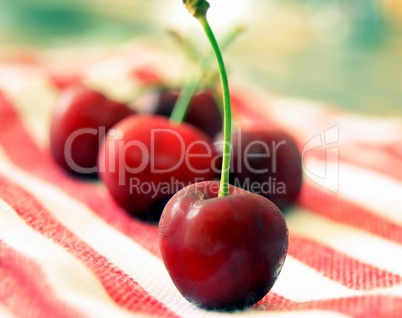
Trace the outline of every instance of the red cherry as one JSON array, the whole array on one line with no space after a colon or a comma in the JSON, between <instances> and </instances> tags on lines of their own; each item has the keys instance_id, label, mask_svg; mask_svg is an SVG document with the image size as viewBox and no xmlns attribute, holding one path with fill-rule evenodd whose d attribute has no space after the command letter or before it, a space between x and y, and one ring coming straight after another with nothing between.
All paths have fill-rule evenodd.
<instances>
[{"instance_id":1,"label":"red cherry","mask_svg":"<svg viewBox=\"0 0 402 318\"><path fill-rule=\"evenodd\" d=\"M274 130L257 131L247 130L241 130L240 132L233 134L232 140L233 152L232 162L233 172L231 176L231 183L234 185L264 196L272 201L282 210L294 204L301 189L302 183L302 164L300 152L296 144L288 134L282 131Z\"/></svg>"},{"instance_id":2,"label":"red cherry","mask_svg":"<svg viewBox=\"0 0 402 318\"><path fill-rule=\"evenodd\" d=\"M190 125L175 123L164 117L158 116L135 115L127 118L116 125L109 133L100 152L99 161L100 178L106 185L114 199L131 214L143 218L158 218L161 214L153 216L149 214L159 206L163 208L166 202L172 195L185 186L198 181L213 179L215 166L213 162L217 155L211 140L200 131Z\"/></svg>"},{"instance_id":3,"label":"red cherry","mask_svg":"<svg viewBox=\"0 0 402 318\"><path fill-rule=\"evenodd\" d=\"M222 129L222 116L218 105L212 92L208 90L196 92L190 103L189 108L185 122L193 125L207 134L210 138L214 138ZM153 107L153 112L156 114L168 117L170 116L180 93L178 90L162 90L157 93L155 103Z\"/></svg>"},{"instance_id":4,"label":"red cherry","mask_svg":"<svg viewBox=\"0 0 402 318\"><path fill-rule=\"evenodd\" d=\"M115 124L125 117L135 113L127 105L111 100L100 93L81 86L74 86L63 91L60 95L55 108L51 123L50 134L50 150L56 162L67 171L79 174L95 174L97 170L96 164L100 145L106 132Z\"/></svg>"},{"instance_id":5,"label":"red cherry","mask_svg":"<svg viewBox=\"0 0 402 318\"><path fill-rule=\"evenodd\" d=\"M219 181L208 181L191 185L181 190L171 198L164 210L159 223L159 237L161 253L166 267L175 285L185 298L191 302L208 309L230 309L241 308L257 303L272 287L280 272L287 254L288 240L288 232L285 220L279 209L268 199L233 186L229 188L230 195L218 198Z\"/></svg>"},{"instance_id":6,"label":"red cherry","mask_svg":"<svg viewBox=\"0 0 402 318\"><path fill-rule=\"evenodd\" d=\"M287 133L277 130L258 130L242 129L232 134L232 157L230 175L230 183L236 186L264 196L273 202L283 211L294 204L300 192L302 185L302 166L301 155L295 142ZM215 142L218 152L221 152L221 142L222 136L219 136Z\"/></svg>"}]
</instances>

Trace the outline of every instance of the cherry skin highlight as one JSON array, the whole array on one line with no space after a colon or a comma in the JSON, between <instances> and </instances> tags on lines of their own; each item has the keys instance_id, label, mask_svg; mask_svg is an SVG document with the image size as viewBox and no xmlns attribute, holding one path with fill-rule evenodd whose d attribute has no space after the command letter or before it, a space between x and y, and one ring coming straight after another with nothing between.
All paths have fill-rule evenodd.
<instances>
[{"instance_id":1,"label":"cherry skin highlight","mask_svg":"<svg viewBox=\"0 0 402 318\"><path fill-rule=\"evenodd\" d=\"M207 134L210 138L214 138L222 129L222 116L217 103L212 92L208 90L201 90L203 91L196 92L192 98L189 106L187 115L185 122L193 125ZM156 93L155 103L153 107L153 112L158 115L169 117L172 112L176 102L178 100L180 92L177 90L170 90L162 90Z\"/></svg>"},{"instance_id":2,"label":"cherry skin highlight","mask_svg":"<svg viewBox=\"0 0 402 318\"><path fill-rule=\"evenodd\" d=\"M188 186L173 196L164 209L159 224L159 240L162 257L166 267L176 287L187 300L201 307L209 309L224 309L229 310L247 307L259 301L273 286L281 270L287 254L288 244L288 232L285 220L279 209L269 200L261 196L230 185L229 196L218 197L219 181L207 181Z\"/></svg>"},{"instance_id":3,"label":"cherry skin highlight","mask_svg":"<svg viewBox=\"0 0 402 318\"><path fill-rule=\"evenodd\" d=\"M96 174L97 159L100 145L105 134L112 126L122 119L135 113L126 105L109 99L101 93L91 90L82 86L73 86L62 91L55 107L51 122L50 135L50 150L53 157L58 164L66 170L75 174L88 175L92 175Z\"/></svg>"},{"instance_id":4,"label":"cherry skin highlight","mask_svg":"<svg viewBox=\"0 0 402 318\"><path fill-rule=\"evenodd\" d=\"M159 210L159 215L153 215L158 206L163 208L167 200L180 189L194 182L212 179L215 175L214 160L217 154L211 141L205 134L190 125L184 123L180 124L172 122L161 116L133 115L123 120L110 130L99 155L99 167L100 177L117 203L125 209L132 215L140 218L154 220L159 218L162 209Z\"/></svg>"}]
</instances>

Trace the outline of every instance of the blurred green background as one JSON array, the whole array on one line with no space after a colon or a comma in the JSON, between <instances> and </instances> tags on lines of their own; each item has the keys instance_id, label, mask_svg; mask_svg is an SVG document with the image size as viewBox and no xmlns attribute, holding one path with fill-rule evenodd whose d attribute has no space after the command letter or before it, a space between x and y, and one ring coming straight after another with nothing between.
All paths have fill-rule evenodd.
<instances>
[{"instance_id":1,"label":"blurred green background","mask_svg":"<svg viewBox=\"0 0 402 318\"><path fill-rule=\"evenodd\" d=\"M244 80L257 84L274 93L320 101L355 111L380 116L402 116L402 0L211 0L211 22L216 28L218 34L223 34L238 24L245 26L246 30L225 53L230 68ZM198 36L197 25L185 12L181 0L116 0L112 1L100 0L0 0L0 47L5 51L30 48L100 47L105 48L144 38L164 44L170 41L166 31L173 29L182 34Z\"/></svg>"}]
</instances>

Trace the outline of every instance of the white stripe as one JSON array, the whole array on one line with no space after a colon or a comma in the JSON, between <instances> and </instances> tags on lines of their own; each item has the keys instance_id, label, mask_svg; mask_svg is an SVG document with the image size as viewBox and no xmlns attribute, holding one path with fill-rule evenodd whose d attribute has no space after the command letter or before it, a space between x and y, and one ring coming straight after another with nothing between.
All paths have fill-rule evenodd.
<instances>
[{"instance_id":1,"label":"white stripe","mask_svg":"<svg viewBox=\"0 0 402 318\"><path fill-rule=\"evenodd\" d=\"M370 170L361 168L342 162L340 162L339 169L339 189L337 194L344 199L367 209L372 213L402 226L402 214L400 210L402 206L402 182L398 181L387 176ZM309 166L314 167L319 171L325 171L325 162L314 159L309 159L307 163ZM305 182L309 182L313 186L318 187L318 185L305 178ZM325 191L324 187L321 191Z\"/></svg>"},{"instance_id":2,"label":"white stripe","mask_svg":"<svg viewBox=\"0 0 402 318\"><path fill-rule=\"evenodd\" d=\"M24 126L39 146L44 147L48 144L49 125L56 99L56 91L48 82L44 76L27 77L22 74L17 74L11 83L2 88L8 98L15 108L24 124Z\"/></svg>"},{"instance_id":3,"label":"white stripe","mask_svg":"<svg viewBox=\"0 0 402 318\"><path fill-rule=\"evenodd\" d=\"M144 83L134 75L135 71L147 68L154 72L166 82L175 82L182 77L179 67L172 69L171 64L178 65L177 59L162 52L149 47L146 43L137 43L134 45L130 45L124 48L120 47L120 57L114 51L114 56L98 61L93 62L85 68L83 80L90 87L100 90L112 98L124 102L130 101L139 95L143 94Z\"/></svg>"},{"instance_id":4,"label":"white stripe","mask_svg":"<svg viewBox=\"0 0 402 318\"><path fill-rule=\"evenodd\" d=\"M132 277L150 294L176 313L185 317L211 317L232 316L234 313L219 313L202 310L188 303L179 293L171 281L161 260L150 253L142 247L103 221L85 205L53 186L28 174L12 165L4 155L0 155L0 171L30 192L68 228L80 238ZM266 315L265 312L249 310L237 313L238 316L250 316L257 317ZM282 293L283 297L291 296L294 287L290 284ZM317 298L321 291L316 290ZM319 275L319 280L323 279Z\"/></svg>"},{"instance_id":5,"label":"white stripe","mask_svg":"<svg viewBox=\"0 0 402 318\"><path fill-rule=\"evenodd\" d=\"M401 297L402 293L402 286L386 287L387 288L380 287L366 291L361 291L347 288L339 283L324 276L320 273L288 255L281 273L272 291L289 299L298 302L305 302L337 299L350 297L374 295L393 296ZM298 224L292 225L290 231L293 232L293 226L297 228ZM388 261L392 261L399 256L392 258L388 258Z\"/></svg>"},{"instance_id":6,"label":"white stripe","mask_svg":"<svg viewBox=\"0 0 402 318\"><path fill-rule=\"evenodd\" d=\"M9 309L4 306L5 305L0 304L0 317L3 318L11 318L15 316L9 311Z\"/></svg>"},{"instance_id":7,"label":"white stripe","mask_svg":"<svg viewBox=\"0 0 402 318\"><path fill-rule=\"evenodd\" d=\"M359 291L352 290L324 276L318 272L288 255L280 275L272 290L272 291L296 302L305 302L332 299L361 295Z\"/></svg>"},{"instance_id":8,"label":"white stripe","mask_svg":"<svg viewBox=\"0 0 402 318\"><path fill-rule=\"evenodd\" d=\"M135 279L146 290L154 297L158 299L174 311L186 317L206 317L226 315L213 313L199 309L187 302L178 292L171 281L161 261L150 253L118 231L111 227L96 216L87 206L64 193L58 189L24 172L11 164L4 153L0 151L0 172L30 192L68 228L76 235Z\"/></svg>"},{"instance_id":9,"label":"white stripe","mask_svg":"<svg viewBox=\"0 0 402 318\"><path fill-rule=\"evenodd\" d=\"M363 294L350 290L338 284L327 279L318 273L304 265L290 258L287 261L280 279L273 290L287 298L299 301L303 301L336 298ZM132 250L133 254L137 254L145 264L135 264L135 260L130 259L138 270L132 268L128 268L122 263L119 265L137 279L143 287L149 290L151 294L160 299L173 309L182 314L194 313L199 313L197 309L191 308L177 309L177 305L184 305L181 298L170 285L169 280L161 267L160 261L137 245L135 249L131 246L127 246L128 250L124 246L131 242L123 242L120 237L116 242L116 246L123 246L122 251ZM37 179L30 187L31 191L45 193L51 198L56 194L57 190L43 184ZM98 238L99 243L94 242L98 249L104 244L109 245L114 240L113 236L120 233L110 233L108 228L104 235L111 239L103 242ZM118 262L125 257L112 251L113 246L104 251L110 255L109 258ZM75 202L66 203L70 211L79 211L80 215L86 207L77 207L81 203ZM92 224L91 228L96 232L97 223L98 219L94 224L94 219L88 220L89 224ZM155 283L148 279L152 275L158 279L159 284L155 287ZM89 239L97 236L84 228L83 232L88 233ZM73 215L72 218L76 220L79 219L82 225L88 223L84 220ZM61 193L58 193L54 200L63 204L60 197ZM168 287L165 290L166 294L161 293L160 286ZM19 179L24 180L26 176L21 175ZM56 211L62 207L54 207ZM124 262L131 263L126 258ZM303 293L293 292L303 290ZM137 276L142 271L143 275ZM77 223L74 227L80 227ZM130 245L136 245L132 241ZM201 314L213 314L203 312ZM171 299L166 302L170 295ZM325 291L324 296L321 291ZM16 175L14 170L13 175ZM85 213L92 213L88 211Z\"/></svg>"},{"instance_id":10,"label":"white stripe","mask_svg":"<svg viewBox=\"0 0 402 318\"><path fill-rule=\"evenodd\" d=\"M257 111L265 108L273 119L280 125L288 128L289 131L293 131L298 130L306 141L310 138L317 134L322 133L327 129L335 125L339 124L341 135L347 139L341 140L348 143L362 141L366 142L369 141L375 144L392 143L401 142L401 120L393 118L385 118L381 119L370 116L356 115L347 112L343 112L324 104L306 100L280 97L266 99L263 92L257 99L256 103L249 103L249 105L262 105ZM261 103L269 99L269 102Z\"/></svg>"},{"instance_id":11,"label":"white stripe","mask_svg":"<svg viewBox=\"0 0 402 318\"><path fill-rule=\"evenodd\" d=\"M91 271L78 260L64 249L30 228L9 205L0 198L0 239L6 244L20 253L32 259L38 263L43 271L50 285L55 292L56 296L66 303L82 312L89 317L110 317L114 316L129 317L133 316L119 307L110 299L103 287Z\"/></svg>"},{"instance_id":12,"label":"white stripe","mask_svg":"<svg viewBox=\"0 0 402 318\"><path fill-rule=\"evenodd\" d=\"M116 62L106 66L106 68L98 67L92 67L86 76L83 80L87 86L95 90L100 91L107 95L108 97L121 102L125 102L133 99L137 93L141 83L138 82L131 73L132 70L127 67L127 63L121 63L121 61L114 61ZM109 84L113 82L113 86Z\"/></svg>"},{"instance_id":13,"label":"white stripe","mask_svg":"<svg viewBox=\"0 0 402 318\"><path fill-rule=\"evenodd\" d=\"M328 219L300 209L293 212L287 216L287 222L290 233L309 238L334 249L353 258L378 268L386 270L402 276L402 246L353 227L332 221Z\"/></svg>"},{"instance_id":14,"label":"white stripe","mask_svg":"<svg viewBox=\"0 0 402 318\"><path fill-rule=\"evenodd\" d=\"M342 149L341 155L345 158L346 161L354 160L358 159L358 165L371 167L370 166L376 167L374 168L379 169L386 167L396 167L401 166L402 162L401 158L397 158L387 152L368 148L360 145L350 145L348 148L341 146L338 148ZM384 176L391 175L393 171L389 171ZM359 155L356 159L356 154L357 152Z\"/></svg>"},{"instance_id":15,"label":"white stripe","mask_svg":"<svg viewBox=\"0 0 402 318\"><path fill-rule=\"evenodd\" d=\"M322 310L302 310L292 311L294 310L288 311L277 311L277 312L269 310L269 311L265 313L264 317L283 318L342 318L351 317L349 316L344 314L333 312Z\"/></svg>"},{"instance_id":16,"label":"white stripe","mask_svg":"<svg viewBox=\"0 0 402 318\"><path fill-rule=\"evenodd\" d=\"M93 212L85 205L48 184L31 176L19 169L12 166L3 153L0 157L1 165L0 172L29 191L67 227L80 238L109 259L140 283L151 295L165 303L172 310L184 316L199 317L206 317L215 316L215 314L207 311L201 310L190 304L179 294L170 279L161 261L143 248L95 216Z\"/></svg>"},{"instance_id":17,"label":"white stripe","mask_svg":"<svg viewBox=\"0 0 402 318\"><path fill-rule=\"evenodd\" d=\"M339 195L348 200L366 208L378 215L401 225L402 225L402 216L401 212L402 202L402 182L396 180L382 174L372 171L347 164L341 162L340 167L340 180Z\"/></svg>"}]
</instances>

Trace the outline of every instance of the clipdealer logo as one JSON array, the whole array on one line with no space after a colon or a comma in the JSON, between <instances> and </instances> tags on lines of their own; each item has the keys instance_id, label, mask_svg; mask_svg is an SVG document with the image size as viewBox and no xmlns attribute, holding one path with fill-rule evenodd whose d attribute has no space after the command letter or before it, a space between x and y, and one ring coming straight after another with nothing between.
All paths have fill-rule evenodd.
<instances>
[{"instance_id":1,"label":"clipdealer logo","mask_svg":"<svg viewBox=\"0 0 402 318\"><path fill-rule=\"evenodd\" d=\"M321 187L333 192L337 192L339 189L339 126L336 125L315 136L307 142L302 151L302 164L305 175L315 183ZM314 160L307 159L308 153L319 152L320 154L320 159ZM325 150L325 160L323 154Z\"/></svg>"},{"instance_id":2,"label":"clipdealer logo","mask_svg":"<svg viewBox=\"0 0 402 318\"><path fill-rule=\"evenodd\" d=\"M306 143L302 150L302 166L304 174L316 184L330 191L335 192L339 191L339 126L336 125L313 137ZM155 168L152 155L155 151L153 141L150 149L140 142L134 140L127 144L122 141L116 141L109 146L113 149L118 149L120 156L120 167L119 171L120 177L120 182L124 184L124 174L129 172L133 173L142 171L149 163L153 173L168 173L174 171L181 164L191 165L188 161L188 154L184 149L184 143L180 136L176 132L164 129L157 129L151 132L152 139L155 139L155 135L161 132L174 134L181 146L182 151L180 160L173 166L161 171ZM77 165L73 160L71 153L72 144L77 137L87 134L98 136L98 141L100 145L105 138L105 135L115 136L116 130L110 129L107 133L105 127L99 127L99 129L89 128L83 128L73 133L68 139L65 146L65 158L72 169L81 173L98 172L98 167L85 168ZM269 168L271 172L276 173L276 151L287 142L283 141L270 145L266 145L257 140L249 145L245 154L240 155L245 164L245 168L254 173L266 171L255 171L252 167L248 165L248 160L263 155L259 154L246 153L250 148L255 145L264 146L264 154L267 158L272 157L272 166ZM142 159L141 164L137 167L129 167L124 160L124 153L131 147L135 147L140 150ZM111 155L108 167L102 167L114 173L116 169L116 159ZM208 148L205 144L205 149L206 153L198 154L201 158L208 154ZM275 178L269 181L270 191L272 186L271 183L276 182ZM214 146L222 147L221 142L217 141ZM285 192L287 191L277 187L276 191ZM320 154L317 160L316 154ZM214 162L219 158L213 158ZM231 165L231 169L235 168ZM193 157L197 155L192 154Z\"/></svg>"}]
</instances>

